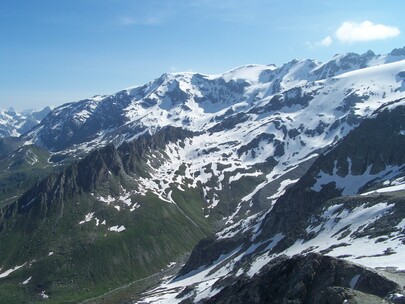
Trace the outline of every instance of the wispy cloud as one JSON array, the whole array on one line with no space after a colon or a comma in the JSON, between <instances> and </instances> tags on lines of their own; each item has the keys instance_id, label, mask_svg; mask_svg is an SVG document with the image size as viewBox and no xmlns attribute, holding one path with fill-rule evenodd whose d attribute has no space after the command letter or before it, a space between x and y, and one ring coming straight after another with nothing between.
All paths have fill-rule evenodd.
<instances>
[{"instance_id":1,"label":"wispy cloud","mask_svg":"<svg viewBox=\"0 0 405 304\"><path fill-rule=\"evenodd\" d=\"M340 27L335 32L337 39L345 43L364 41L380 40L389 38L397 36L400 34L400 30L397 27L380 24L375 24L370 21L364 21L359 23L347 21L342 23Z\"/></svg>"},{"instance_id":2,"label":"wispy cloud","mask_svg":"<svg viewBox=\"0 0 405 304\"><path fill-rule=\"evenodd\" d=\"M332 44L333 40L331 36L328 35L323 39L319 41L315 42L312 43L307 41L306 44L310 49L313 49L319 47L328 47Z\"/></svg>"},{"instance_id":3,"label":"wispy cloud","mask_svg":"<svg viewBox=\"0 0 405 304\"><path fill-rule=\"evenodd\" d=\"M120 25L124 26L139 25L158 25L162 23L163 21L164 20L160 17L156 16L154 17L138 18L127 16L122 16L124 17L120 17L118 21Z\"/></svg>"},{"instance_id":4,"label":"wispy cloud","mask_svg":"<svg viewBox=\"0 0 405 304\"><path fill-rule=\"evenodd\" d=\"M236 23L257 22L257 15L256 6L259 5L262 0L251 0L248 2L244 1L226 0L193 0L188 3L189 7L198 12L199 15L207 19L211 19L218 20L226 22ZM254 1L257 5L254 5Z\"/></svg>"},{"instance_id":5,"label":"wispy cloud","mask_svg":"<svg viewBox=\"0 0 405 304\"><path fill-rule=\"evenodd\" d=\"M142 1L141 0L142 4L137 4L138 1L124 0L127 4L127 5L120 7L120 8L115 15L115 20L117 25L124 26L153 26L165 24L173 20L174 17L179 14L179 11L181 8L177 2L173 0L160 1Z\"/></svg>"},{"instance_id":6,"label":"wispy cloud","mask_svg":"<svg viewBox=\"0 0 405 304\"><path fill-rule=\"evenodd\" d=\"M333 40L332 40L331 36L326 36L325 38L321 40L318 44L319 44L319 46L329 47L332 43Z\"/></svg>"}]
</instances>

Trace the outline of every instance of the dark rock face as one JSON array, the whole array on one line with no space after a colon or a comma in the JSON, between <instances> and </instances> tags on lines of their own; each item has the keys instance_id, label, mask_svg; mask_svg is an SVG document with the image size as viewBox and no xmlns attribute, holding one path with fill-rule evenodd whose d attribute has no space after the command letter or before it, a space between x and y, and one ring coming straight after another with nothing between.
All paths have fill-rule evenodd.
<instances>
[{"instance_id":1,"label":"dark rock face","mask_svg":"<svg viewBox=\"0 0 405 304\"><path fill-rule=\"evenodd\" d=\"M274 134L262 133L247 144L242 146L238 149L238 152L239 158L242 154L247 153L251 150L256 148L259 146L260 142L265 141L268 143L270 143L274 140L275 136Z\"/></svg>"},{"instance_id":2,"label":"dark rock face","mask_svg":"<svg viewBox=\"0 0 405 304\"><path fill-rule=\"evenodd\" d=\"M215 296L203 303L230 303L234 304L241 303L295 303L321 304L332 303L341 304L345 299L350 303L373 303L366 300L373 299L380 301L374 303L384 303L383 298L388 298L391 293L400 288L395 282L391 281L375 272L342 260L318 254L310 254L306 256L296 256L289 259L285 258L272 263L251 279L244 278L225 288Z\"/></svg>"},{"instance_id":3,"label":"dark rock face","mask_svg":"<svg viewBox=\"0 0 405 304\"><path fill-rule=\"evenodd\" d=\"M242 123L248 120L249 116L243 113L237 113L237 114L227 117L220 122L216 125L208 130L210 132L218 132L224 130L228 130L234 128L237 124Z\"/></svg>"},{"instance_id":4,"label":"dark rock face","mask_svg":"<svg viewBox=\"0 0 405 304\"><path fill-rule=\"evenodd\" d=\"M348 71L352 70L356 68L365 68L370 61L372 59L376 56L371 50L361 55L353 53L349 53L345 55L332 60L328 62L320 68L316 69L314 73L317 77L317 79L324 79L328 77L332 77L338 75L344 71Z\"/></svg>"},{"instance_id":5,"label":"dark rock face","mask_svg":"<svg viewBox=\"0 0 405 304\"><path fill-rule=\"evenodd\" d=\"M393 52L389 53L394 56L405 56L405 47L401 48L397 48L391 51Z\"/></svg>"},{"instance_id":6,"label":"dark rock face","mask_svg":"<svg viewBox=\"0 0 405 304\"><path fill-rule=\"evenodd\" d=\"M233 103L239 99L245 88L250 85L245 81L238 81L232 80L228 81L228 82L221 78L210 80L206 79L203 75L195 74L191 81L192 84L198 86L203 94L203 97L195 97L195 101L198 103L210 102L214 104L222 103L229 104Z\"/></svg>"},{"instance_id":7,"label":"dark rock face","mask_svg":"<svg viewBox=\"0 0 405 304\"><path fill-rule=\"evenodd\" d=\"M287 108L298 107L305 108L313 98L312 94L305 93L301 87L297 87L289 90L285 92L278 94L271 98L271 99L267 104L262 107L256 108L257 109L252 109L251 113L257 113L258 111L269 112L274 112L279 111L285 107Z\"/></svg>"},{"instance_id":8,"label":"dark rock face","mask_svg":"<svg viewBox=\"0 0 405 304\"><path fill-rule=\"evenodd\" d=\"M205 239L199 242L193 250L191 255L187 261L187 262L178 273L177 277L181 277L189 273L194 270L198 269L198 267L212 264L220 258L221 256L226 255L236 248L245 241L247 241L243 239L232 238L219 241L212 239Z\"/></svg>"},{"instance_id":9,"label":"dark rock face","mask_svg":"<svg viewBox=\"0 0 405 304\"><path fill-rule=\"evenodd\" d=\"M123 109L129 105L132 99L124 90L106 98L93 110L90 100L83 100L76 103L66 104L50 112L37 127L40 131L39 140L44 147L52 151L60 151L72 145L90 141L95 138L97 133L103 130L120 126L126 122L126 118L122 115ZM79 114L82 113L92 113L87 120L83 122Z\"/></svg>"}]
</instances>

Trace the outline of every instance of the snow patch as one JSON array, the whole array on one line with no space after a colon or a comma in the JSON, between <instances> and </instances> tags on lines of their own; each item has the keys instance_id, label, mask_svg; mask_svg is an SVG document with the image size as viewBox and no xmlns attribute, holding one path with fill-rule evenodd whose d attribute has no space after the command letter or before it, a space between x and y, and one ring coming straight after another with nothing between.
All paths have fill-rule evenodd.
<instances>
[{"instance_id":1,"label":"snow patch","mask_svg":"<svg viewBox=\"0 0 405 304\"><path fill-rule=\"evenodd\" d=\"M21 285L25 285L29 283L32 278L32 276L30 276L30 277L21 283Z\"/></svg>"},{"instance_id":2,"label":"snow patch","mask_svg":"<svg viewBox=\"0 0 405 304\"><path fill-rule=\"evenodd\" d=\"M390 176L394 176L400 171L402 167L392 166L388 166L383 170L376 174L370 174L372 167L370 164L367 168L363 174L357 175L353 175L352 172L351 159L347 158L349 171L347 175L342 177L337 174L338 169L337 166L337 161L335 161L333 170L332 174L328 174L322 171L317 177L316 183L310 189L318 192L322 190L323 186L324 186L330 183L334 183L336 188L342 190L342 195L344 196L357 194L360 188L365 185L372 180L376 180L383 177L386 179L390 178Z\"/></svg>"},{"instance_id":3,"label":"snow patch","mask_svg":"<svg viewBox=\"0 0 405 304\"><path fill-rule=\"evenodd\" d=\"M121 232L127 229L122 225L117 225L115 226L109 227L108 230L111 231L117 232Z\"/></svg>"},{"instance_id":4,"label":"snow patch","mask_svg":"<svg viewBox=\"0 0 405 304\"><path fill-rule=\"evenodd\" d=\"M94 212L90 212L92 213L89 213L85 215L85 219L84 220L79 222L79 225L81 225L92 220L94 216Z\"/></svg>"},{"instance_id":5,"label":"snow patch","mask_svg":"<svg viewBox=\"0 0 405 304\"><path fill-rule=\"evenodd\" d=\"M12 273L13 272L21 268L27 264L25 262L24 264L17 266L15 266L15 267L1 273L0 274L0 278L2 278L6 277Z\"/></svg>"},{"instance_id":6,"label":"snow patch","mask_svg":"<svg viewBox=\"0 0 405 304\"><path fill-rule=\"evenodd\" d=\"M49 299L49 295L46 294L44 290L39 294L39 296L40 298L45 299Z\"/></svg>"},{"instance_id":7,"label":"snow patch","mask_svg":"<svg viewBox=\"0 0 405 304\"><path fill-rule=\"evenodd\" d=\"M367 195L381 193L386 193L390 192L401 191L405 190L405 184L401 184L403 185L398 185L387 187L377 189L369 192L363 193L360 195Z\"/></svg>"}]
</instances>

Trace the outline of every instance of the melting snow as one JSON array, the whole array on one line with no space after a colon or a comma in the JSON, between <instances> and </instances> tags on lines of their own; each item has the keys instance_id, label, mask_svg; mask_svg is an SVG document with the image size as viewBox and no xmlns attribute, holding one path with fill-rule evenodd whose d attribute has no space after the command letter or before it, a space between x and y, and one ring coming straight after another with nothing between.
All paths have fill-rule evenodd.
<instances>
[{"instance_id":1,"label":"melting snow","mask_svg":"<svg viewBox=\"0 0 405 304\"><path fill-rule=\"evenodd\" d=\"M119 232L121 232L127 229L122 225L118 226L118 225L110 227L107 229L110 231Z\"/></svg>"},{"instance_id":2,"label":"melting snow","mask_svg":"<svg viewBox=\"0 0 405 304\"><path fill-rule=\"evenodd\" d=\"M15 266L15 267L1 273L0 274L0 278L2 278L6 277L13 272L21 268L27 264L25 262L23 265Z\"/></svg>"},{"instance_id":3,"label":"melting snow","mask_svg":"<svg viewBox=\"0 0 405 304\"><path fill-rule=\"evenodd\" d=\"M94 212L90 212L92 213L89 213L85 215L85 219L84 220L79 222L79 225L83 224L92 220L94 216Z\"/></svg>"},{"instance_id":4,"label":"melting snow","mask_svg":"<svg viewBox=\"0 0 405 304\"><path fill-rule=\"evenodd\" d=\"M21 283L21 285L25 285L29 283L29 282L32 278L32 276L30 276L30 277Z\"/></svg>"},{"instance_id":5,"label":"melting snow","mask_svg":"<svg viewBox=\"0 0 405 304\"><path fill-rule=\"evenodd\" d=\"M42 292L38 295L43 299L48 299L49 297L50 296L46 294L45 291L40 291Z\"/></svg>"},{"instance_id":6,"label":"melting snow","mask_svg":"<svg viewBox=\"0 0 405 304\"><path fill-rule=\"evenodd\" d=\"M387 187L381 188L365 193L360 194L362 195L367 195L379 193L385 193L398 191L405 190L405 184L400 184L402 185L398 185Z\"/></svg>"},{"instance_id":7,"label":"melting snow","mask_svg":"<svg viewBox=\"0 0 405 304\"><path fill-rule=\"evenodd\" d=\"M359 175L353 175L352 172L351 159L348 159L349 167L349 173L345 176L339 176L337 173L338 170L337 165L337 161L335 161L333 172L331 175L324 172L321 172L317 177L316 183L310 188L315 191L321 192L322 186L326 185L330 183L335 183L336 187L337 188L342 190L342 195L346 196L349 195L357 194L360 188L365 185L369 182L383 177L385 178L389 178L396 175L402 167L390 166L384 170L376 174L370 174L372 166L370 165L364 173Z\"/></svg>"},{"instance_id":8,"label":"melting snow","mask_svg":"<svg viewBox=\"0 0 405 304\"><path fill-rule=\"evenodd\" d=\"M229 183L231 184L233 182L238 180L243 177L247 176L251 176L256 177L262 175L262 173L258 171L251 173L244 173L236 172L238 173L234 176L231 176L229 179Z\"/></svg>"},{"instance_id":9,"label":"melting snow","mask_svg":"<svg viewBox=\"0 0 405 304\"><path fill-rule=\"evenodd\" d=\"M134 203L131 208L130 211L131 212L132 212L140 207L141 206L137 203Z\"/></svg>"},{"instance_id":10,"label":"melting snow","mask_svg":"<svg viewBox=\"0 0 405 304\"><path fill-rule=\"evenodd\" d=\"M294 245L287 249L284 253L291 256L297 254L310 247L315 248L317 252L327 249L333 249L327 253L333 256L350 255L345 259L370 267L383 267L390 266L404 268L403 262L405 259L405 250L403 250L401 240L392 233L387 240L379 242L372 238L367 237L353 237L352 232L361 232L371 224L388 212L395 205L388 205L384 202L370 206L361 206L357 207L352 210L345 209L341 210L340 205L334 205L325 210L323 217L325 221L321 225L309 228L308 231L312 231L319 234L314 238L306 242L302 240L298 240ZM344 243L347 245L333 248L331 246ZM387 250L397 250L392 254L386 254ZM346 235L342 234L347 230L351 232ZM396 232L399 236L400 231Z\"/></svg>"}]
</instances>

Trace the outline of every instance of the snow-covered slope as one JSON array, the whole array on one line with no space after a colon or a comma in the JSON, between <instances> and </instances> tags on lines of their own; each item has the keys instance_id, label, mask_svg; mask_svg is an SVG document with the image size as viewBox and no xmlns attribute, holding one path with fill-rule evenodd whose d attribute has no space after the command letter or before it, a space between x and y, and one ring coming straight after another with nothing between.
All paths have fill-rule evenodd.
<instances>
[{"instance_id":1,"label":"snow-covered slope","mask_svg":"<svg viewBox=\"0 0 405 304\"><path fill-rule=\"evenodd\" d=\"M186 300L196 303L213 297L232 285L235 292L241 288L241 281L256 280L259 272L267 271L268 265L277 264L280 257L287 257L315 252L341 258L368 267L383 269L393 272L404 270L405 250L405 182L405 138L402 132L404 128L405 99L401 99L378 110L331 149L321 155L302 178L282 196L277 201L273 208L261 215L253 216L226 228L217 234L215 240L202 242L196 248L188 261L177 277L166 280L157 288L147 292L139 303L179 303ZM357 280L365 280L364 275L354 275L348 287L356 289ZM405 297L403 289L397 293L398 299ZM212 259L203 259L208 255ZM347 276L347 271L340 274ZM297 272L295 279L300 278Z\"/></svg>"},{"instance_id":2,"label":"snow-covered slope","mask_svg":"<svg viewBox=\"0 0 405 304\"><path fill-rule=\"evenodd\" d=\"M180 189L202 185L209 210L226 201L227 211L221 210L224 222L231 224L238 213L253 209L257 211L271 205L287 186L297 180L301 173L318 155L319 151L336 142L382 105L405 96L403 72L405 68L405 60L384 64L387 56L376 56L369 52L361 56L352 54L336 57L324 64L309 60L294 60L280 67L252 65L237 68L221 75L204 75L193 73L166 74L145 85L127 89L110 96L100 96L56 108L35 128L25 136L26 140L60 154L79 155L109 143L119 144L133 139L146 132L152 133L166 126L180 127L199 133L187 141L186 145L171 144L163 151L170 159L157 167L149 163L154 180L160 180L158 184L140 178L139 183L146 191L151 191L170 201L170 186L175 185ZM250 184L239 196L232 190L240 188L240 184ZM180 176L176 173L180 169L185 173Z\"/></svg>"},{"instance_id":3,"label":"snow-covered slope","mask_svg":"<svg viewBox=\"0 0 405 304\"><path fill-rule=\"evenodd\" d=\"M228 117L260 106L276 95L294 89L289 95L297 94L297 90L314 93L315 88L328 86L332 83L326 80L353 70L385 64L387 62L397 62L404 58L400 55L405 51L401 49L392 52L397 55L374 55L371 51L361 55L351 53L344 55L337 55L329 61L323 64L313 60L294 60L278 68L273 65L266 66L254 65L240 67L220 75L205 75L194 73L165 74L145 85L127 89L109 96L98 96L78 102L67 104L53 110L46 120L26 137L54 152L65 149L86 150L113 142L118 143L135 137L146 130L151 131L169 125L200 131L209 129ZM356 89L355 81L352 89ZM318 83L319 79L326 81Z\"/></svg>"},{"instance_id":4,"label":"snow-covered slope","mask_svg":"<svg viewBox=\"0 0 405 304\"><path fill-rule=\"evenodd\" d=\"M309 83L262 99L253 106L249 106L246 110L238 112L234 105L230 106L234 114L215 122L217 116L203 123L198 130L209 129L193 138L183 147L175 145L167 147L165 151L171 157L169 161L155 169L156 179L161 181L159 187L151 188L148 184L149 190L161 191L163 196L168 195L165 191L171 183L176 182L180 188L194 186L200 182L204 186L208 204L214 208L221 200L221 193L234 183L253 176L262 180L252 191L238 202L235 211L239 211L243 204L251 205L255 194L271 183L273 189L266 193L269 206L284 191L284 187L297 179L292 176L287 179L286 175L297 168L306 161L318 156L319 150L341 139L362 120L383 104L404 96L401 90L402 82L397 80L397 74L405 68L405 61L392 64L370 68L361 71L344 74L336 78ZM184 175L174 180L174 173L185 164ZM232 216L226 220L232 222ZM161 184L167 184L162 189ZM389 92L389 97L385 96Z\"/></svg>"}]
</instances>

